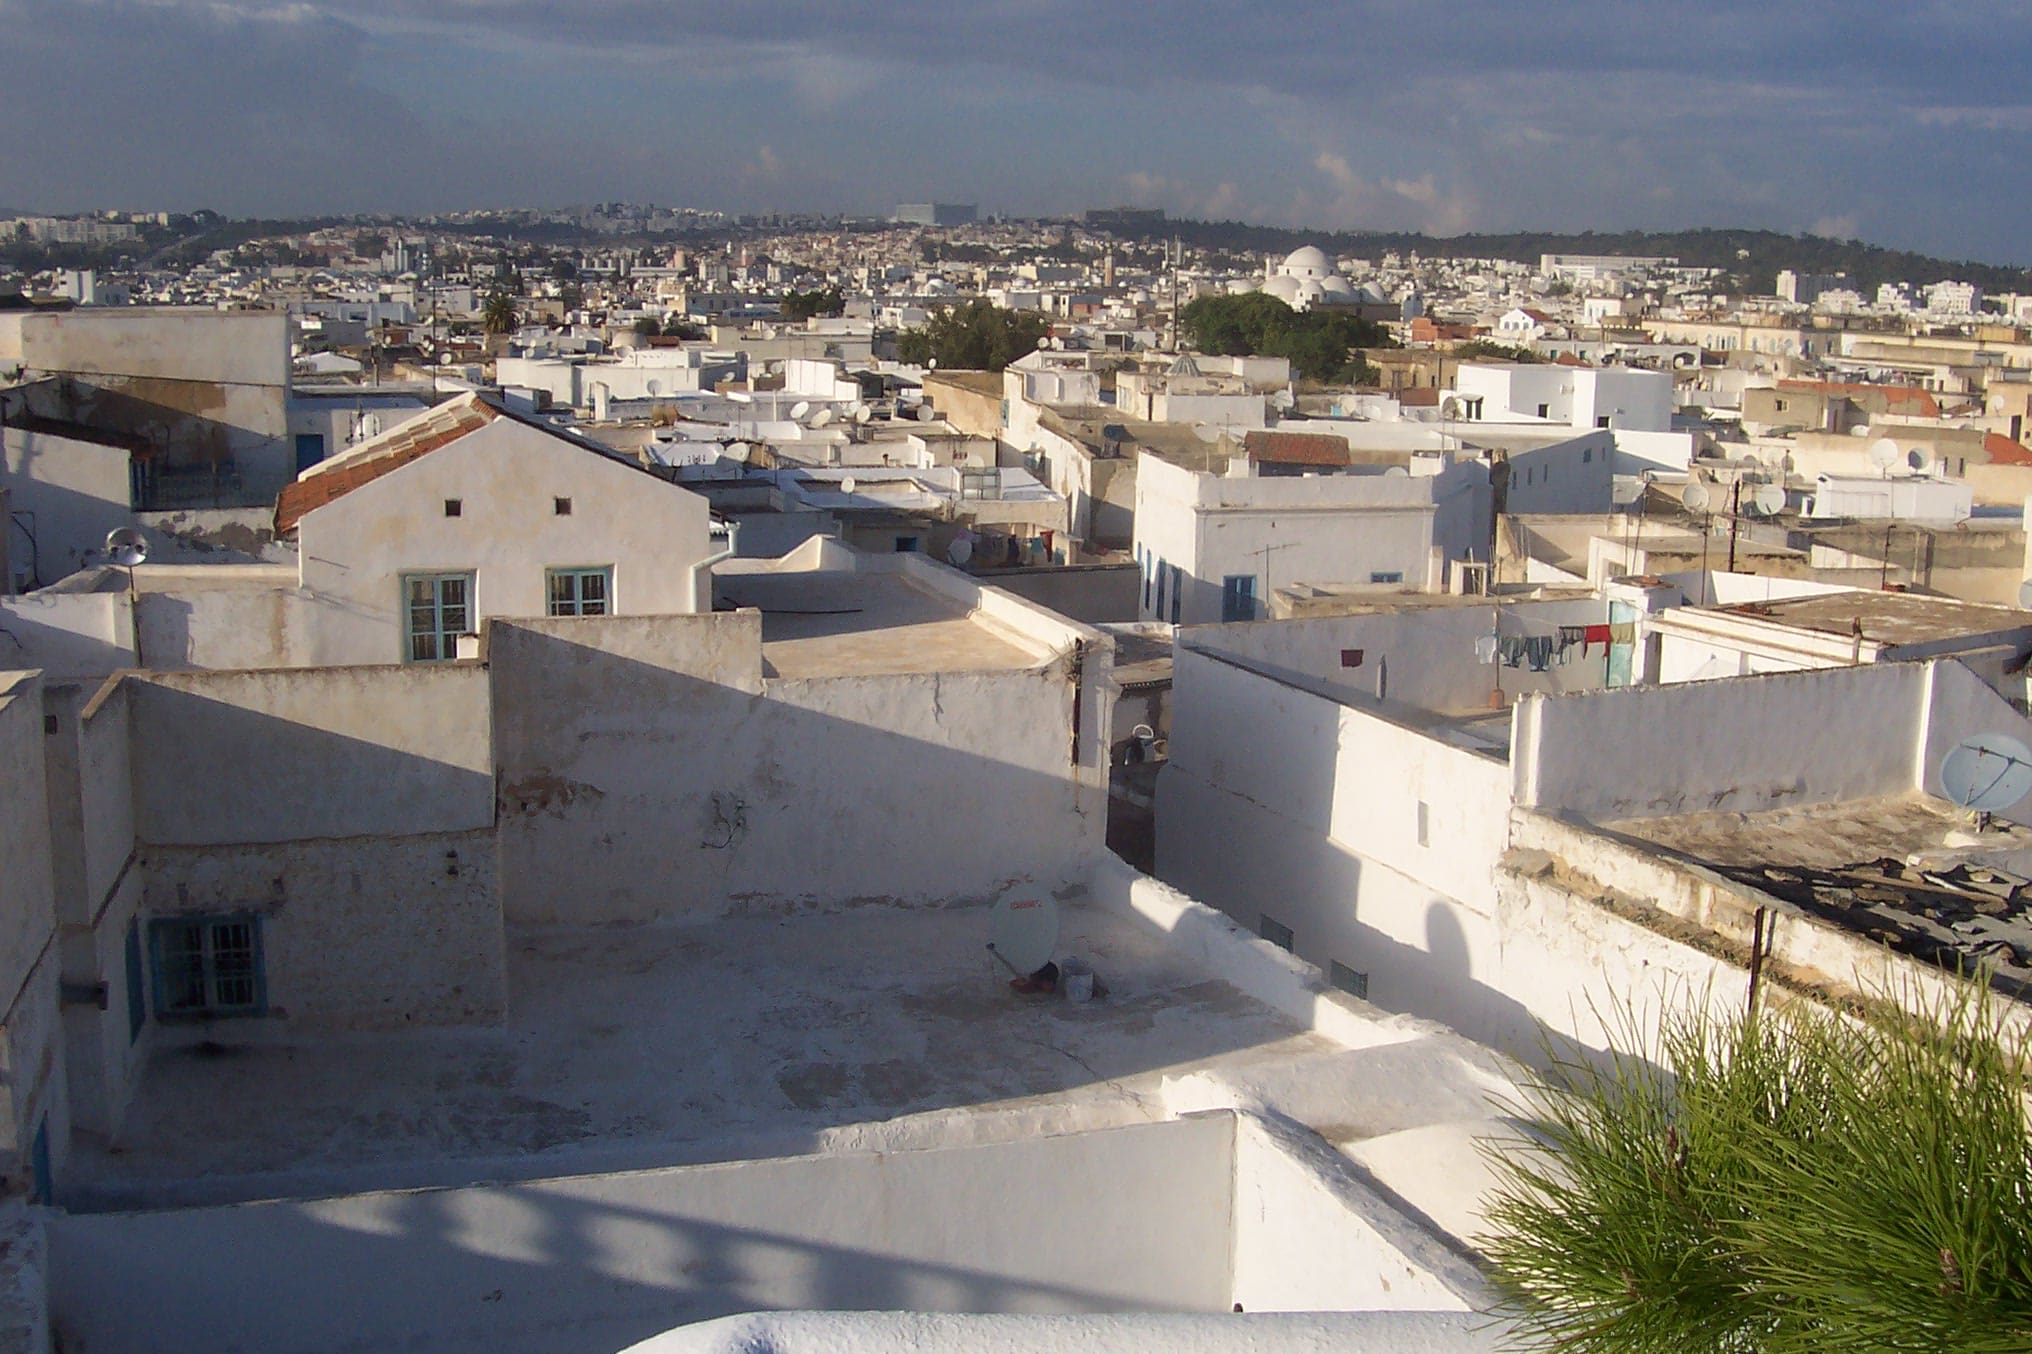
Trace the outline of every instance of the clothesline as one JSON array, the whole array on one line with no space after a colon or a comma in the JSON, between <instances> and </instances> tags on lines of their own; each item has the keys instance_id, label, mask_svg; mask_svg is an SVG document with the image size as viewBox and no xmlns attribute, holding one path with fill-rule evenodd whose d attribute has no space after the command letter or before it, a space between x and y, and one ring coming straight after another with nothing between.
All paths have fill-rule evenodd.
<instances>
[{"instance_id":1,"label":"clothesline","mask_svg":"<svg viewBox=\"0 0 2032 1354\"><path fill-rule=\"evenodd\" d=\"M1515 668L1526 667L1538 673L1569 663L1571 651L1578 646L1581 658L1586 658L1595 645L1601 645L1605 658L1614 644L1633 645L1637 630L1634 622L1577 625L1543 622L1524 617L1499 606L1494 609L1491 631L1477 638L1475 646L1477 661ZM1506 619L1511 627L1510 634L1503 631Z\"/></svg>"}]
</instances>

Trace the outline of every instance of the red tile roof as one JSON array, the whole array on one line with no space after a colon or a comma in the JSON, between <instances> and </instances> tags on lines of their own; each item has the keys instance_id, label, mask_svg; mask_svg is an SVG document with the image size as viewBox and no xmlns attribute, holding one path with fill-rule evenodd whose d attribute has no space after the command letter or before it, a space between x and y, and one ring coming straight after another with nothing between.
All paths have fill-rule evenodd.
<instances>
[{"instance_id":1,"label":"red tile roof","mask_svg":"<svg viewBox=\"0 0 2032 1354\"><path fill-rule=\"evenodd\" d=\"M1983 449L1991 464L2022 466L2032 465L2032 450L2004 435L1992 432L1984 434Z\"/></svg>"},{"instance_id":2,"label":"red tile roof","mask_svg":"<svg viewBox=\"0 0 2032 1354\"><path fill-rule=\"evenodd\" d=\"M1245 451L1252 462L1329 467L1347 467L1351 462L1347 439L1343 436L1255 430L1247 433L1244 442Z\"/></svg>"},{"instance_id":3,"label":"red tile roof","mask_svg":"<svg viewBox=\"0 0 2032 1354\"><path fill-rule=\"evenodd\" d=\"M467 396L425 412L307 472L281 490L275 507L275 529L277 537L293 536L301 519L308 513L492 422L499 412L476 396Z\"/></svg>"}]
</instances>

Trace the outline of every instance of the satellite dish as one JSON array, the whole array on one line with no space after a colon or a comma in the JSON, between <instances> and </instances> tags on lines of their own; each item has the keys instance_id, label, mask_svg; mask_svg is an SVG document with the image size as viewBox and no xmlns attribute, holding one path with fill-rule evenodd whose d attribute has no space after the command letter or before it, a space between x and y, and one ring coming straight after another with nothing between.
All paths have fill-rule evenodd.
<instances>
[{"instance_id":1,"label":"satellite dish","mask_svg":"<svg viewBox=\"0 0 2032 1354\"><path fill-rule=\"evenodd\" d=\"M1768 484L1759 487L1754 493L1752 501L1753 506L1758 513L1765 516L1773 516L1783 511L1786 504L1786 495L1782 486Z\"/></svg>"},{"instance_id":2,"label":"satellite dish","mask_svg":"<svg viewBox=\"0 0 2032 1354\"><path fill-rule=\"evenodd\" d=\"M1213 425L1207 424L1195 424L1193 428L1194 434L1207 443L1216 443L1223 437L1223 430Z\"/></svg>"},{"instance_id":3,"label":"satellite dish","mask_svg":"<svg viewBox=\"0 0 2032 1354\"><path fill-rule=\"evenodd\" d=\"M931 421L937 416L934 410L929 404L919 404L915 416L918 421L925 422Z\"/></svg>"},{"instance_id":4,"label":"satellite dish","mask_svg":"<svg viewBox=\"0 0 2032 1354\"><path fill-rule=\"evenodd\" d=\"M1711 507L1713 500L1712 492L1703 481L1690 480L1683 489L1681 495L1682 506L1688 511L1696 514L1704 513Z\"/></svg>"},{"instance_id":5,"label":"satellite dish","mask_svg":"<svg viewBox=\"0 0 2032 1354\"><path fill-rule=\"evenodd\" d=\"M1975 813L1990 813L2011 807L2032 793L2032 751L2011 737L1993 732L1964 738L1943 757L1940 767L1940 781L1946 797L1963 809Z\"/></svg>"},{"instance_id":6,"label":"satellite dish","mask_svg":"<svg viewBox=\"0 0 2032 1354\"><path fill-rule=\"evenodd\" d=\"M146 560L148 552L147 539L138 529L130 528L116 528L107 534L104 550L115 564L132 569Z\"/></svg>"},{"instance_id":7,"label":"satellite dish","mask_svg":"<svg viewBox=\"0 0 2032 1354\"><path fill-rule=\"evenodd\" d=\"M747 463L752 453L752 448L747 442L737 441L728 445L726 449L727 458L739 463Z\"/></svg>"},{"instance_id":8,"label":"satellite dish","mask_svg":"<svg viewBox=\"0 0 2032 1354\"><path fill-rule=\"evenodd\" d=\"M1867 451L1871 462L1881 470L1887 470L1897 463L1900 457L1900 453L1895 441L1887 437L1872 442Z\"/></svg>"},{"instance_id":9,"label":"satellite dish","mask_svg":"<svg viewBox=\"0 0 2032 1354\"><path fill-rule=\"evenodd\" d=\"M1019 975L1028 976L1049 962L1058 940L1059 921L1056 903L1049 896L1018 896L999 900L991 911L989 948Z\"/></svg>"},{"instance_id":10,"label":"satellite dish","mask_svg":"<svg viewBox=\"0 0 2032 1354\"><path fill-rule=\"evenodd\" d=\"M851 495L855 493L857 488L857 482L854 476L844 476L839 483L839 489L842 494Z\"/></svg>"},{"instance_id":11,"label":"satellite dish","mask_svg":"<svg viewBox=\"0 0 2032 1354\"><path fill-rule=\"evenodd\" d=\"M866 403L857 403L852 409L852 418L855 423L864 425L872 419L873 411Z\"/></svg>"},{"instance_id":12,"label":"satellite dish","mask_svg":"<svg viewBox=\"0 0 2032 1354\"><path fill-rule=\"evenodd\" d=\"M1287 412L1295 406L1295 398L1289 390L1279 390L1271 395L1270 400L1272 407L1282 412Z\"/></svg>"},{"instance_id":13,"label":"satellite dish","mask_svg":"<svg viewBox=\"0 0 2032 1354\"><path fill-rule=\"evenodd\" d=\"M974 547L971 538L967 536L959 536L952 541L946 551L947 558L954 566L963 566L971 559Z\"/></svg>"},{"instance_id":14,"label":"satellite dish","mask_svg":"<svg viewBox=\"0 0 2032 1354\"><path fill-rule=\"evenodd\" d=\"M752 403L752 396L749 392L741 391L731 391L727 392L729 399L735 402L745 404Z\"/></svg>"},{"instance_id":15,"label":"satellite dish","mask_svg":"<svg viewBox=\"0 0 2032 1354\"><path fill-rule=\"evenodd\" d=\"M1458 398L1448 397L1440 403L1439 413L1442 420L1451 421L1457 421L1462 417L1463 409L1462 403Z\"/></svg>"},{"instance_id":16,"label":"satellite dish","mask_svg":"<svg viewBox=\"0 0 2032 1354\"><path fill-rule=\"evenodd\" d=\"M1408 478L1410 474L1409 470L1403 466L1389 466L1382 473L1382 478Z\"/></svg>"},{"instance_id":17,"label":"satellite dish","mask_svg":"<svg viewBox=\"0 0 2032 1354\"><path fill-rule=\"evenodd\" d=\"M813 415L809 421L809 426L814 429L823 428L832 422L835 416L835 411L830 408L824 408Z\"/></svg>"},{"instance_id":18,"label":"satellite dish","mask_svg":"<svg viewBox=\"0 0 2032 1354\"><path fill-rule=\"evenodd\" d=\"M1906 460L1909 467L1915 471L1925 470L1927 463L1926 453L1922 449L1915 448L1906 453Z\"/></svg>"},{"instance_id":19,"label":"satellite dish","mask_svg":"<svg viewBox=\"0 0 2032 1354\"><path fill-rule=\"evenodd\" d=\"M793 420L803 420L811 410L811 404L807 401L801 400L793 404L789 412L789 417Z\"/></svg>"},{"instance_id":20,"label":"satellite dish","mask_svg":"<svg viewBox=\"0 0 2032 1354\"><path fill-rule=\"evenodd\" d=\"M1053 346L1051 338L1048 334L1040 337L1037 341L1036 346L1038 350L1049 350Z\"/></svg>"}]
</instances>

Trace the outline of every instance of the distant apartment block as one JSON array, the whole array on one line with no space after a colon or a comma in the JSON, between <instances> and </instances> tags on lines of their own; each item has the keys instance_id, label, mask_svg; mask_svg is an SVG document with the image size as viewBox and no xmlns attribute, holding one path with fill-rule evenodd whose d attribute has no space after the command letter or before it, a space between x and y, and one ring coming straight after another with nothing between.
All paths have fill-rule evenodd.
<instances>
[{"instance_id":1,"label":"distant apartment block","mask_svg":"<svg viewBox=\"0 0 2032 1354\"><path fill-rule=\"evenodd\" d=\"M974 223L978 217L977 204L939 203L907 203L897 206L893 219L899 223L941 227L956 227Z\"/></svg>"}]
</instances>

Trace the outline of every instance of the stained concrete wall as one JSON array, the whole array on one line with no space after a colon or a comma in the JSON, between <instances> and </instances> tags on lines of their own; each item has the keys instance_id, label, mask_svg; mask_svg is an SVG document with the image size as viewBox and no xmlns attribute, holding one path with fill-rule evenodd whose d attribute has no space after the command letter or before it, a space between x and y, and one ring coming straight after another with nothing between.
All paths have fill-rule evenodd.
<instances>
[{"instance_id":1,"label":"stained concrete wall","mask_svg":"<svg viewBox=\"0 0 2032 1354\"><path fill-rule=\"evenodd\" d=\"M762 1308L1028 1312L1148 1310L1225 1311L1229 1305L1234 1119L1211 1116L983 1147L745 1162L503 1186L141 1214L56 1217L51 1228L52 1313L67 1347L113 1352L191 1346L273 1350L611 1350L682 1323Z\"/></svg>"},{"instance_id":2,"label":"stained concrete wall","mask_svg":"<svg viewBox=\"0 0 2032 1354\"><path fill-rule=\"evenodd\" d=\"M1517 707L1512 755L1518 804L1603 821L1719 810L1752 811L1901 793L1911 788L1930 678L1922 664L1889 663L1846 669L1745 678L1725 686L1708 682L1612 690L1577 696L1528 698Z\"/></svg>"},{"instance_id":3,"label":"stained concrete wall","mask_svg":"<svg viewBox=\"0 0 2032 1354\"><path fill-rule=\"evenodd\" d=\"M276 1018L357 1028L498 1020L508 1008L495 845L490 830L199 848L149 845L141 850L142 904L150 917L251 913L261 918L267 1013ZM220 1026L207 1027L206 1037L220 1038Z\"/></svg>"},{"instance_id":4,"label":"stained concrete wall","mask_svg":"<svg viewBox=\"0 0 2032 1354\"><path fill-rule=\"evenodd\" d=\"M300 670L147 674L132 676L136 835L153 845L219 845L474 830L493 823L487 673L472 663Z\"/></svg>"},{"instance_id":5,"label":"stained concrete wall","mask_svg":"<svg viewBox=\"0 0 2032 1354\"><path fill-rule=\"evenodd\" d=\"M122 679L133 714L132 762L142 910L149 916L249 913L259 916L270 1015L355 1026L493 1019L505 1012L505 980L495 851L487 674L477 663L422 666L135 675ZM249 1022L217 1022L205 1030L213 1038L257 1037Z\"/></svg>"},{"instance_id":6,"label":"stained concrete wall","mask_svg":"<svg viewBox=\"0 0 2032 1354\"><path fill-rule=\"evenodd\" d=\"M33 315L22 322L22 361L30 371L62 374L65 379L37 388L30 402L35 412L149 439L170 466L233 466L241 479L237 493L246 503L269 499L293 472L293 456L286 443L289 370L288 316L281 312L227 312L193 307L100 309Z\"/></svg>"},{"instance_id":7,"label":"stained concrete wall","mask_svg":"<svg viewBox=\"0 0 2032 1354\"><path fill-rule=\"evenodd\" d=\"M1019 879L1054 881L1075 877L1101 850L1106 747L1105 652L1076 689L1066 659L1023 670L761 680L758 614L723 614L686 619L585 618L556 622L496 622L487 636L499 767L504 907L512 920L582 923L721 913L732 908L880 897L917 903L983 896ZM999 611L1005 624L1070 628L1016 599L982 594L982 612ZM1083 715L1084 765L1072 761L1074 691L1087 702Z\"/></svg>"}]
</instances>

